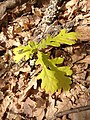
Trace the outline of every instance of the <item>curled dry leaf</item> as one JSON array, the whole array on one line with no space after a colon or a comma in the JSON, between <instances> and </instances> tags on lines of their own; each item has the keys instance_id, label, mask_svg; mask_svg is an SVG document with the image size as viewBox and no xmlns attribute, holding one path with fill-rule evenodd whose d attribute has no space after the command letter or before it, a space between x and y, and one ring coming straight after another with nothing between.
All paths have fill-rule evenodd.
<instances>
[{"instance_id":1,"label":"curled dry leaf","mask_svg":"<svg viewBox=\"0 0 90 120\"><path fill-rule=\"evenodd\" d=\"M79 3L79 7L82 8L81 11L86 12L87 10L87 5L89 0L83 0Z\"/></svg>"},{"instance_id":2,"label":"curled dry leaf","mask_svg":"<svg viewBox=\"0 0 90 120\"><path fill-rule=\"evenodd\" d=\"M71 1L67 2L66 7L67 9L74 6L78 0L69 0Z\"/></svg>"},{"instance_id":3,"label":"curled dry leaf","mask_svg":"<svg viewBox=\"0 0 90 120\"><path fill-rule=\"evenodd\" d=\"M69 19L71 17L73 13L77 8L77 6L78 0L72 0L68 2L67 2L66 6L65 4L67 11L64 15L65 16L69 16Z\"/></svg>"}]
</instances>

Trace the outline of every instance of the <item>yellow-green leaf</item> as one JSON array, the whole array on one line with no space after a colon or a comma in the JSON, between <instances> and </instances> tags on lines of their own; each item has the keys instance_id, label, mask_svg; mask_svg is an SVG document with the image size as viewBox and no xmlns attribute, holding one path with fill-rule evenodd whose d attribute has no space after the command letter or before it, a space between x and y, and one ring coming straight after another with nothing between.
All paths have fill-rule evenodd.
<instances>
[{"instance_id":1,"label":"yellow-green leaf","mask_svg":"<svg viewBox=\"0 0 90 120\"><path fill-rule=\"evenodd\" d=\"M75 40L77 40L77 38L78 34L74 32L67 33L66 29L62 29L64 30L61 30L61 32L51 40L55 41L59 42L58 43L71 45L74 44L75 44Z\"/></svg>"},{"instance_id":2,"label":"yellow-green leaf","mask_svg":"<svg viewBox=\"0 0 90 120\"><path fill-rule=\"evenodd\" d=\"M37 79L42 79L41 88L46 90L46 92L51 92L53 93L58 90L61 89L65 90L65 91L70 89L71 79L71 78L66 76L66 73L69 73L64 70L63 72L63 68L61 71L54 63L53 65L53 61L52 61L49 59L48 59L47 55L43 54L45 53L39 52L38 51L37 57L38 55L38 59L36 63L37 64L41 64L42 68L42 70L37 77Z\"/></svg>"},{"instance_id":3,"label":"yellow-green leaf","mask_svg":"<svg viewBox=\"0 0 90 120\"><path fill-rule=\"evenodd\" d=\"M37 50L38 46L39 45L34 42L29 42L27 46L18 46L18 47L13 49L14 57L15 62L17 63L22 59L24 59L26 62L30 57L31 59L33 55Z\"/></svg>"}]
</instances>

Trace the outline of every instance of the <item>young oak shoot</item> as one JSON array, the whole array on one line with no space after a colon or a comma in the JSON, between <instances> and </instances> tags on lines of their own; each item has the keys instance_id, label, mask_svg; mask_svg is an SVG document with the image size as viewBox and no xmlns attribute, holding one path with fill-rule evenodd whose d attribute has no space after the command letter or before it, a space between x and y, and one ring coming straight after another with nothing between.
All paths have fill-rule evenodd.
<instances>
[{"instance_id":1,"label":"young oak shoot","mask_svg":"<svg viewBox=\"0 0 90 120\"><path fill-rule=\"evenodd\" d=\"M38 65L39 63L42 67L42 71L37 75L37 80L41 79L42 80L41 87L41 88L46 90L46 92L50 92L54 93L56 91L60 89L61 91L61 89L65 90L69 90L70 89L71 79L72 78L68 77L72 75L72 70L70 70L70 67L66 66L58 67L57 64L59 64L63 63L64 59L59 57L57 58L51 59L50 60L48 55L40 51L43 49L47 48L48 46L59 47L61 43L62 44L65 44L70 45L75 44L75 40L77 40L77 38L78 34L74 32L67 33L67 32L64 28L58 35L54 37L48 36L47 37L47 38L42 40L40 43L34 42L33 41L28 43L28 45L24 46L20 46L14 49L13 51L15 55L14 58L15 62L17 63L22 59L24 59L26 62L28 59L32 59L34 53L38 54L37 55L37 59L35 64Z\"/></svg>"}]
</instances>

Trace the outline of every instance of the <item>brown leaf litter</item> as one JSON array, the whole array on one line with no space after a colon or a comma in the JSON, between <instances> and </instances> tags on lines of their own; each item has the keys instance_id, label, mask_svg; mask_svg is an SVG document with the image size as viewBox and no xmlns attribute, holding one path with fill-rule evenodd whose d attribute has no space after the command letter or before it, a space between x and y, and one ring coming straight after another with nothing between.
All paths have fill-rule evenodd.
<instances>
[{"instance_id":1,"label":"brown leaf litter","mask_svg":"<svg viewBox=\"0 0 90 120\"><path fill-rule=\"evenodd\" d=\"M6 1L0 3L1 8L2 8L0 13L1 17L0 24L0 119L3 120L33 120L73 120L77 119L82 120L90 120L90 61L90 37L89 33L90 29L89 24L90 26L90 13L89 0L81 0L83 1L75 0L63 1L61 2L57 0L52 0L48 1L38 0L22 1L18 7L16 4L17 0L16 2L12 1L16 6L7 8ZM72 68L73 72L72 79L73 83L72 83L70 91L66 92L63 91L59 92L55 92L52 96L51 92L47 94L44 90L42 90L40 86L42 80L36 81L36 76L41 70L40 66L36 67L35 65L30 65L30 61L25 62L21 61L17 65L13 60L13 48L20 45L26 45L30 41L39 41L44 38L49 34L53 36L57 35L61 28L65 28L69 31L75 31L80 34L77 41L75 45L70 46L66 46L62 45L61 48L51 48L47 50L51 52L51 56L57 57L61 57L61 56L65 57L64 65L68 65ZM78 111L83 108L83 112ZM9 3L11 0L7 0ZM53 7L53 9L49 9Z\"/></svg>"}]
</instances>

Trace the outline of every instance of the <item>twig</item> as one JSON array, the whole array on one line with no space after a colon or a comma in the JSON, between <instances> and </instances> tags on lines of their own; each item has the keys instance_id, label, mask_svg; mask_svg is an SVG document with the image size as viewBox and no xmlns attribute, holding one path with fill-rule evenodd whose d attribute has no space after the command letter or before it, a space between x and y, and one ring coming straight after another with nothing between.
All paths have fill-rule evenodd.
<instances>
[{"instance_id":1,"label":"twig","mask_svg":"<svg viewBox=\"0 0 90 120\"><path fill-rule=\"evenodd\" d=\"M42 19L38 25L36 30L34 32L34 36L37 36L37 39L33 40L39 42L40 42L43 37L49 28L53 26L52 25L54 21L57 16L58 10L58 5L57 5L59 2L59 0L50 0L50 2L44 13L44 15Z\"/></svg>"},{"instance_id":2,"label":"twig","mask_svg":"<svg viewBox=\"0 0 90 120\"><path fill-rule=\"evenodd\" d=\"M84 106L78 107L68 110L56 113L54 116L53 120L56 120L56 118L59 118L63 116L63 115L67 115L68 114L81 112L86 110L90 110L90 105L86 105L88 106Z\"/></svg>"}]
</instances>

